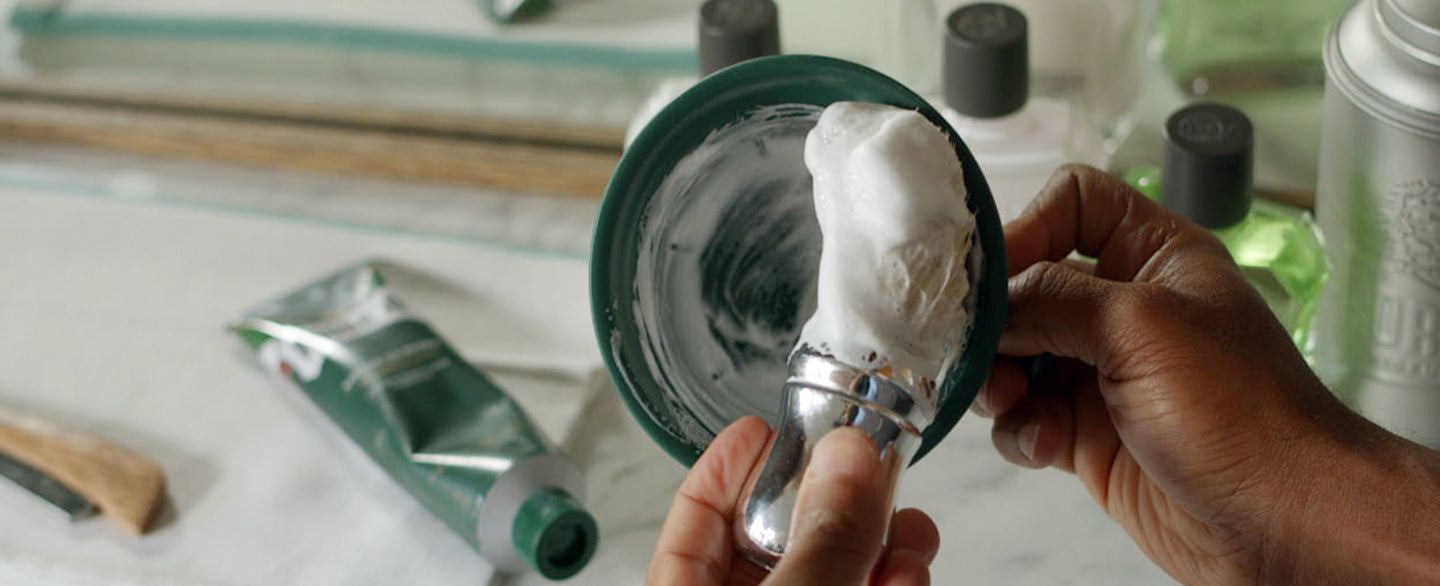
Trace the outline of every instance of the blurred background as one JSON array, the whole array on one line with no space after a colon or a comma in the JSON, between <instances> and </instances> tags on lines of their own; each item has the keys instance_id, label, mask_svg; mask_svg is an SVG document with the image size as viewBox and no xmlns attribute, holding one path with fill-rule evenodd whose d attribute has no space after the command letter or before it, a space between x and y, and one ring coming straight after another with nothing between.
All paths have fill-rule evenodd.
<instances>
[{"instance_id":1,"label":"blurred background","mask_svg":"<svg viewBox=\"0 0 1440 586\"><path fill-rule=\"evenodd\" d=\"M653 90L669 79L696 75L696 0L558 0L528 3L472 0L346 1L23 0L0 3L6 25L0 61L0 181L42 184L136 199L153 198L530 245L584 255L586 233L509 226L506 205L537 207L577 227L585 225L621 151L625 130ZM1031 99L1060 100L1072 109L1066 157L1118 170L1157 161L1161 150L1158 123L1189 99L1221 99L1243 106L1259 121L1257 185L1287 201L1307 206L1312 196L1321 73L1318 50L1325 30L1346 2L1274 2L1150 0L1015 0L1030 22ZM781 52L831 55L871 65L927 96L940 91L942 19L960 0L779 0Z\"/></svg>"}]
</instances>

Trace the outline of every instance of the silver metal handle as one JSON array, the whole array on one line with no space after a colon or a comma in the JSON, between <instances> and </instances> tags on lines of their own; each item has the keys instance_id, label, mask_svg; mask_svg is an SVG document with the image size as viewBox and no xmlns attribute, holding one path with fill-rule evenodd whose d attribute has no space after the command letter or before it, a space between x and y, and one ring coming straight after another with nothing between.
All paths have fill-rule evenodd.
<instances>
[{"instance_id":1,"label":"silver metal handle","mask_svg":"<svg viewBox=\"0 0 1440 586\"><path fill-rule=\"evenodd\" d=\"M790 358L790 377L784 387L783 411L776 435L760 473L753 478L742 501L742 514L736 518L735 532L738 549L751 560L767 568L773 568L786 551L794 508L812 451L825 434L840 427L852 427L862 430L875 444L885 465L899 467L908 462L920 445L920 435L932 416L926 408L916 402L911 389L932 383L907 371L888 370L884 373L857 369L803 348Z\"/></svg>"}]
</instances>

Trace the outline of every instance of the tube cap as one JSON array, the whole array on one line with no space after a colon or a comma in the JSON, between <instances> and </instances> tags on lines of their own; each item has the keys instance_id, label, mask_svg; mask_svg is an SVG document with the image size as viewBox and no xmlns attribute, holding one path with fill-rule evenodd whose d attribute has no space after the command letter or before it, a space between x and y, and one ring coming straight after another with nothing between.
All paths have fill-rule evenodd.
<instances>
[{"instance_id":1,"label":"tube cap","mask_svg":"<svg viewBox=\"0 0 1440 586\"><path fill-rule=\"evenodd\" d=\"M1201 103L1180 108L1167 119L1164 129L1166 148L1161 194L1165 207L1208 229L1224 228L1242 221L1250 211L1252 191L1253 155L1253 127L1247 116L1235 108L1219 104Z\"/></svg>"},{"instance_id":2,"label":"tube cap","mask_svg":"<svg viewBox=\"0 0 1440 586\"><path fill-rule=\"evenodd\" d=\"M778 54L780 50L779 43L778 10L773 0L708 0L700 8L698 51L700 70L702 76L749 59Z\"/></svg>"},{"instance_id":3,"label":"tube cap","mask_svg":"<svg viewBox=\"0 0 1440 586\"><path fill-rule=\"evenodd\" d=\"M516 550L525 561L546 578L557 580L568 578L579 572L588 562L594 553L598 540L598 530L594 518L568 493L557 488L547 488L536 492L526 499L516 514L512 527L512 540Z\"/></svg>"},{"instance_id":4,"label":"tube cap","mask_svg":"<svg viewBox=\"0 0 1440 586\"><path fill-rule=\"evenodd\" d=\"M959 114L977 118L999 117L1019 110L1027 102L1029 91L1028 29L1026 17L1018 10L1007 5L995 3L974 3L955 8L946 19L942 72L945 104Z\"/></svg>"}]
</instances>

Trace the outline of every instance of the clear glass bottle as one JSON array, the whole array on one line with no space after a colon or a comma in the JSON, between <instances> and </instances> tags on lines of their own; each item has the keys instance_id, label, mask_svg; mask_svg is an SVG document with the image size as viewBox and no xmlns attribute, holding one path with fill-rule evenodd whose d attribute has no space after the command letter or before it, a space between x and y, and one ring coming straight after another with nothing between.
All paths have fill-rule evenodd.
<instances>
[{"instance_id":1,"label":"clear glass bottle","mask_svg":"<svg viewBox=\"0 0 1440 586\"><path fill-rule=\"evenodd\" d=\"M1109 164L1110 153L1123 144L1133 123L1131 113L1139 87L1140 40L1136 30L1143 12L1138 8L1148 0L1004 0L1005 4L1018 10L1026 17L1030 104L1055 104L1054 114L1039 114L1039 118L1067 117L1066 151L1092 164ZM933 42L937 35L945 35L947 17L958 8L975 0L896 0L884 2L890 9L879 69L925 96L942 94L942 43Z\"/></svg>"},{"instance_id":2,"label":"clear glass bottle","mask_svg":"<svg viewBox=\"0 0 1440 586\"><path fill-rule=\"evenodd\" d=\"M1052 97L1074 97L1089 83L1113 84L1115 63L1109 59L1108 47L1116 31L1122 28L1136 0L1004 0L1006 4L1025 14L1029 31L1029 54L1033 95ZM975 0L913 0L931 5L932 19L941 20L955 9Z\"/></svg>"},{"instance_id":3,"label":"clear glass bottle","mask_svg":"<svg viewBox=\"0 0 1440 586\"><path fill-rule=\"evenodd\" d=\"M1127 171L1123 177L1140 192L1210 230L1223 242L1245 275L1289 333L1297 346L1308 359L1313 351L1312 324L1320 295L1330 272L1317 225L1308 211L1252 197L1253 129L1247 117L1237 109L1217 104L1195 104L1175 112L1166 122L1164 133L1166 145L1165 168L1142 166Z\"/></svg>"},{"instance_id":4,"label":"clear glass bottle","mask_svg":"<svg viewBox=\"0 0 1440 586\"><path fill-rule=\"evenodd\" d=\"M1016 218L1045 184L1055 169L1068 160L1074 119L1071 103L1053 98L1031 98L1029 92L1028 25L1025 15L1009 5L987 3L963 5L946 16L942 71L943 98L931 101L961 136L983 170L1003 222Z\"/></svg>"},{"instance_id":5,"label":"clear glass bottle","mask_svg":"<svg viewBox=\"0 0 1440 586\"><path fill-rule=\"evenodd\" d=\"M780 50L778 8L773 0L708 0L699 7L697 54L700 75L663 79L642 105L628 124L623 145L627 148L639 133L659 111L697 82L699 78L718 70L749 59L778 54Z\"/></svg>"}]
</instances>

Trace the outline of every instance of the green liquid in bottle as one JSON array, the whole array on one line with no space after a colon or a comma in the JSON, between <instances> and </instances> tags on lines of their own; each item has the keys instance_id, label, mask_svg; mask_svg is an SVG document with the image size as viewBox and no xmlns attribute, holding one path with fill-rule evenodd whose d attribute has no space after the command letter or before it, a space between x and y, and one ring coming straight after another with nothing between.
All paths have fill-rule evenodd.
<instances>
[{"instance_id":1,"label":"green liquid in bottle","mask_svg":"<svg viewBox=\"0 0 1440 586\"><path fill-rule=\"evenodd\" d=\"M1160 196L1161 190L1161 168L1157 166L1146 165L1132 168L1124 173L1122 177L1124 181L1134 187L1149 199L1158 203L1163 203Z\"/></svg>"},{"instance_id":2,"label":"green liquid in bottle","mask_svg":"<svg viewBox=\"0 0 1440 586\"><path fill-rule=\"evenodd\" d=\"M1247 279L1258 292L1289 333L1296 345L1308 359L1313 348L1312 324L1317 303L1330 271L1313 216L1307 211L1264 200L1254 199L1247 217L1234 225L1211 230L1227 248ZM1147 166L1132 169L1124 174L1124 179L1153 201L1162 202L1161 173L1159 167Z\"/></svg>"},{"instance_id":3,"label":"green liquid in bottle","mask_svg":"<svg viewBox=\"0 0 1440 586\"><path fill-rule=\"evenodd\" d=\"M1329 25L1350 2L1345 0L1161 0L1155 35L1161 50L1161 60L1182 90L1191 95L1226 96L1300 87L1319 87L1323 81L1322 44Z\"/></svg>"},{"instance_id":4,"label":"green liquid in bottle","mask_svg":"<svg viewBox=\"0 0 1440 586\"><path fill-rule=\"evenodd\" d=\"M1199 100L1224 103L1240 109L1267 130L1256 151L1256 181L1268 188L1301 192L1314 190L1324 83L1323 45L1328 29L1352 0L1151 0L1155 9L1147 47L1161 85L1173 85L1184 103Z\"/></svg>"}]
</instances>

